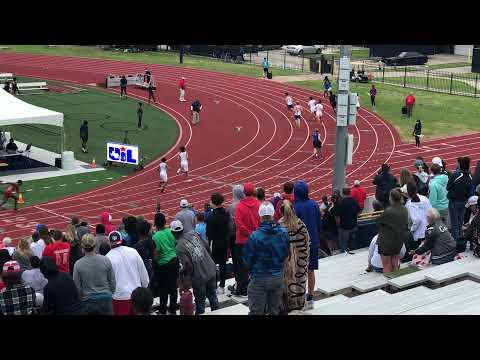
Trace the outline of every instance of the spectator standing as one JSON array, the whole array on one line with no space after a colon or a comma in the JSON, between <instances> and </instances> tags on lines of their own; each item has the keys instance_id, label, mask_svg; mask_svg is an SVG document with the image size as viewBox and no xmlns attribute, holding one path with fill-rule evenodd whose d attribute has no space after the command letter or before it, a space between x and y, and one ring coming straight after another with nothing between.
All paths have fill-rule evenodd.
<instances>
[{"instance_id":1,"label":"spectator standing","mask_svg":"<svg viewBox=\"0 0 480 360\"><path fill-rule=\"evenodd\" d=\"M281 213L280 208L284 200L287 200L294 204L294 194L293 196L294 188L294 184L291 182L287 182L283 184L283 194L282 194L280 199L277 203L275 207L275 211L274 220L277 221L282 217Z\"/></svg>"},{"instance_id":2,"label":"spectator standing","mask_svg":"<svg viewBox=\"0 0 480 360\"><path fill-rule=\"evenodd\" d=\"M200 120L199 116L202 109L202 105L198 99L196 99L192 104L191 106L192 122L194 125L198 124Z\"/></svg>"},{"instance_id":3,"label":"spectator standing","mask_svg":"<svg viewBox=\"0 0 480 360\"><path fill-rule=\"evenodd\" d=\"M382 164L381 169L374 179L372 184L376 185L376 192L375 196L378 201L382 203L385 209L389 206L389 197L390 191L394 188L398 186L398 182L396 178L390 173L390 166L387 164Z\"/></svg>"},{"instance_id":4,"label":"spectator standing","mask_svg":"<svg viewBox=\"0 0 480 360\"><path fill-rule=\"evenodd\" d=\"M152 311L153 299L152 291L148 288L138 287L132 293L131 298L133 309L135 315L150 315Z\"/></svg>"},{"instance_id":5,"label":"spectator standing","mask_svg":"<svg viewBox=\"0 0 480 360\"><path fill-rule=\"evenodd\" d=\"M296 216L292 205L287 199L281 206L282 217L278 223L287 229L289 237L289 250L285 265L284 277L283 309L286 313L295 310L302 310L305 305L305 300L307 289L309 254L309 245L310 241L307 228L303 222Z\"/></svg>"},{"instance_id":6,"label":"spectator standing","mask_svg":"<svg viewBox=\"0 0 480 360\"><path fill-rule=\"evenodd\" d=\"M217 192L211 195L211 202L213 206L213 211L206 221L206 235L212 246L212 256L213 260L219 267L219 271L220 283L217 291L220 295L225 293L225 283L227 275L226 270L226 265L228 252L229 222L231 221L229 215L223 206L224 199L223 195Z\"/></svg>"},{"instance_id":7,"label":"spectator standing","mask_svg":"<svg viewBox=\"0 0 480 360\"><path fill-rule=\"evenodd\" d=\"M429 188L429 184L430 178L429 174L424 170L427 169L427 165L422 162L424 161L416 160L415 162L415 166L417 170L413 175L413 177L414 181L417 186L417 189L419 194L424 196L428 196Z\"/></svg>"},{"instance_id":8,"label":"spectator standing","mask_svg":"<svg viewBox=\"0 0 480 360\"><path fill-rule=\"evenodd\" d=\"M405 100L405 104L407 108L407 117L411 117L413 113L413 108L416 102L416 100L412 92L410 92L408 96L406 96Z\"/></svg>"},{"instance_id":9,"label":"spectator standing","mask_svg":"<svg viewBox=\"0 0 480 360\"><path fill-rule=\"evenodd\" d=\"M389 197L391 206L385 209L381 215L377 218L378 234L377 242L378 246L378 252L381 258L384 273L390 273L398 270L400 261L400 253L403 245L407 240L409 236L408 219L408 211L403 204L403 198L399 189L393 189L390 193Z\"/></svg>"},{"instance_id":10,"label":"spectator standing","mask_svg":"<svg viewBox=\"0 0 480 360\"><path fill-rule=\"evenodd\" d=\"M359 207L359 213L363 212L363 210L365 205L365 201L367 197L366 191L365 190L361 185L359 180L355 180L353 188L351 190L351 197L356 200Z\"/></svg>"},{"instance_id":11,"label":"spectator standing","mask_svg":"<svg viewBox=\"0 0 480 360\"><path fill-rule=\"evenodd\" d=\"M148 103L150 106L151 100L152 98L154 102L154 104L156 104L155 91L156 88L153 82L154 81L149 81L147 91L148 89Z\"/></svg>"},{"instance_id":12,"label":"spectator standing","mask_svg":"<svg viewBox=\"0 0 480 360\"><path fill-rule=\"evenodd\" d=\"M47 246L48 245L53 243L53 239L51 238L50 233L47 226L43 225L39 224L41 225L37 225L37 230L39 233L40 237L44 242ZM42 255L43 257L43 252Z\"/></svg>"},{"instance_id":13,"label":"spectator standing","mask_svg":"<svg viewBox=\"0 0 480 360\"><path fill-rule=\"evenodd\" d=\"M477 162L476 167L474 173L472 177L472 184L475 189L479 184L480 186L480 160L478 161Z\"/></svg>"},{"instance_id":14,"label":"spectator standing","mask_svg":"<svg viewBox=\"0 0 480 360\"><path fill-rule=\"evenodd\" d=\"M18 84L16 78L13 78L13 80L11 84L11 91L12 95L17 95L15 94L21 95L19 90L18 88Z\"/></svg>"},{"instance_id":15,"label":"spectator standing","mask_svg":"<svg viewBox=\"0 0 480 360\"><path fill-rule=\"evenodd\" d=\"M175 220L179 220L182 224L185 232L189 232L195 229L195 217L194 213L190 210L189 209L189 204L187 200L183 198L180 202L180 209L181 209L175 216Z\"/></svg>"},{"instance_id":16,"label":"spectator standing","mask_svg":"<svg viewBox=\"0 0 480 360\"><path fill-rule=\"evenodd\" d=\"M400 181L399 185L402 193L405 194L407 194L407 183L412 182L414 182L414 179L411 173L406 168L402 168L400 171Z\"/></svg>"},{"instance_id":17,"label":"spectator standing","mask_svg":"<svg viewBox=\"0 0 480 360\"><path fill-rule=\"evenodd\" d=\"M415 138L415 143L416 147L420 147L420 139L422 135L422 127L420 119L417 119L412 134Z\"/></svg>"},{"instance_id":18,"label":"spectator standing","mask_svg":"<svg viewBox=\"0 0 480 360\"><path fill-rule=\"evenodd\" d=\"M180 81L179 82L179 90L180 94L179 99L180 102L185 102L185 96L186 84L185 77L181 77Z\"/></svg>"},{"instance_id":19,"label":"spectator standing","mask_svg":"<svg viewBox=\"0 0 480 360\"><path fill-rule=\"evenodd\" d=\"M12 240L10 237L6 237L2 240L3 248L7 250L10 256L14 256L13 255L15 251L16 250L14 246L12 246Z\"/></svg>"},{"instance_id":20,"label":"spectator standing","mask_svg":"<svg viewBox=\"0 0 480 360\"><path fill-rule=\"evenodd\" d=\"M157 230L153 237L156 247L156 253L154 271L154 282L156 284L152 287L154 291L154 295L160 297L160 307L159 312L163 315L167 315L167 304L170 296L170 305L168 310L171 315L175 315L177 310L176 306L177 302L178 290L177 281L179 268L179 264L176 252L176 241L169 228L165 228L166 222L165 216L161 213L157 213L154 220L155 226Z\"/></svg>"},{"instance_id":21,"label":"spectator standing","mask_svg":"<svg viewBox=\"0 0 480 360\"><path fill-rule=\"evenodd\" d=\"M238 270L239 264L235 256L236 232L236 228L234 216L235 210L239 203L245 196L244 192L243 185L239 184L235 184L232 190L232 195L233 199L227 210L230 219L229 223L229 243L228 241L229 248L232 258L235 277L236 283L240 282L239 281L239 277L240 271ZM232 285L228 285L228 289L230 292L234 292L236 288L236 284Z\"/></svg>"},{"instance_id":22,"label":"spectator standing","mask_svg":"<svg viewBox=\"0 0 480 360\"><path fill-rule=\"evenodd\" d=\"M33 267L31 267L30 259L33 255L33 253L30 247L29 239L27 238L22 238L18 243L17 248L13 254L11 259L17 261L20 266L22 272L25 270L29 270Z\"/></svg>"},{"instance_id":23,"label":"spectator standing","mask_svg":"<svg viewBox=\"0 0 480 360\"><path fill-rule=\"evenodd\" d=\"M105 233L105 225L101 224L97 224L96 226L95 233L95 239L96 243L95 248L96 253L99 253L99 249L101 244L109 241L108 238Z\"/></svg>"},{"instance_id":24,"label":"spectator standing","mask_svg":"<svg viewBox=\"0 0 480 360\"><path fill-rule=\"evenodd\" d=\"M35 291L30 286L22 284L21 275L22 273L19 265L17 261L6 261L3 265L1 277L5 287L0 293L0 314L5 315L32 315L35 311Z\"/></svg>"},{"instance_id":25,"label":"spectator standing","mask_svg":"<svg viewBox=\"0 0 480 360\"><path fill-rule=\"evenodd\" d=\"M441 220L449 228L449 214L448 209L449 201L447 197L447 192L448 176L442 173L441 167L437 164L432 164L431 169L433 176L429 182L429 199L432 206L434 208L439 212Z\"/></svg>"},{"instance_id":26,"label":"spectator standing","mask_svg":"<svg viewBox=\"0 0 480 360\"><path fill-rule=\"evenodd\" d=\"M266 195L265 194L265 190L263 188L259 187L255 189L255 193L258 201L260 202L264 202L265 200Z\"/></svg>"},{"instance_id":27,"label":"spectator standing","mask_svg":"<svg viewBox=\"0 0 480 360\"><path fill-rule=\"evenodd\" d=\"M69 273L70 271L70 252L71 248L70 244L63 241L63 233L59 230L55 230L53 236L54 242L46 246L43 252L43 257L48 257L52 259L58 267L58 271Z\"/></svg>"},{"instance_id":28,"label":"spectator standing","mask_svg":"<svg viewBox=\"0 0 480 360\"><path fill-rule=\"evenodd\" d=\"M170 225L171 231L177 241L176 252L183 269L184 276L189 276L191 280L195 302L195 314L198 315L205 313L205 301L207 297L212 311L217 310L219 306L216 291L216 266L210 255L208 248L204 242L192 231L185 233L181 221L175 220Z\"/></svg>"},{"instance_id":29,"label":"spectator standing","mask_svg":"<svg viewBox=\"0 0 480 360\"><path fill-rule=\"evenodd\" d=\"M196 223L195 227L195 231L199 236L202 241L204 241L207 246L210 246L210 239L208 239L206 232L206 228L205 217L203 212L200 212L195 215L195 223Z\"/></svg>"},{"instance_id":30,"label":"spectator standing","mask_svg":"<svg viewBox=\"0 0 480 360\"><path fill-rule=\"evenodd\" d=\"M414 254L421 255L431 250L431 261L433 265L438 265L453 261L457 253L456 251L457 247L456 243L444 223L441 221L439 211L433 208L428 208L427 215L428 227L426 231L425 240L424 244L416 250L412 250L411 253Z\"/></svg>"},{"instance_id":31,"label":"spectator standing","mask_svg":"<svg viewBox=\"0 0 480 360\"><path fill-rule=\"evenodd\" d=\"M133 315L133 309L131 303L131 294L134 289L140 286L145 287L149 286L149 279L148 274L142 259L135 249L122 245L123 240L121 235L117 230L109 234L111 249L106 256L111 262L116 282L116 287L113 296L113 311L115 315Z\"/></svg>"},{"instance_id":32,"label":"spectator standing","mask_svg":"<svg viewBox=\"0 0 480 360\"><path fill-rule=\"evenodd\" d=\"M377 90L374 84L372 84L371 89L369 91L371 102L372 109L375 110L375 106L376 104L375 100L377 95Z\"/></svg>"},{"instance_id":33,"label":"spectator standing","mask_svg":"<svg viewBox=\"0 0 480 360\"><path fill-rule=\"evenodd\" d=\"M40 238L40 235L38 231L34 231L32 234L32 242L30 245L33 255L39 257L37 258L41 259L43 252L43 251L46 246L44 240Z\"/></svg>"},{"instance_id":34,"label":"spectator standing","mask_svg":"<svg viewBox=\"0 0 480 360\"><path fill-rule=\"evenodd\" d=\"M268 202L264 202L259 207L258 213L261 219L261 223L259 228L251 233L245 247L243 255L243 260L250 272L251 280L248 286L249 315L278 315L280 311L284 287L284 271L285 261L288 255L289 249L289 237L287 229L277 223L273 220L274 210L273 205Z\"/></svg>"},{"instance_id":35,"label":"spectator standing","mask_svg":"<svg viewBox=\"0 0 480 360\"><path fill-rule=\"evenodd\" d=\"M139 240L132 246L138 253L142 259L150 279L151 281L153 274L153 263L155 255L156 250L156 246L153 240L150 232L151 228L151 224L145 220L138 221L136 227Z\"/></svg>"},{"instance_id":36,"label":"spectator standing","mask_svg":"<svg viewBox=\"0 0 480 360\"><path fill-rule=\"evenodd\" d=\"M357 229L357 220L360 209L358 203L351 195L351 190L349 187L345 187L342 192L343 193L343 197L339 204L337 213L336 214L336 221L338 229L338 235L340 250L343 252L351 254L349 244L355 241Z\"/></svg>"},{"instance_id":37,"label":"spectator standing","mask_svg":"<svg viewBox=\"0 0 480 360\"><path fill-rule=\"evenodd\" d=\"M96 244L95 237L91 234L87 234L81 239L81 243L86 255L75 263L73 273L73 279L81 297L83 307L85 314L109 315L113 315L112 295L115 291L116 285L115 276L111 262L107 257L96 254L95 250Z\"/></svg>"},{"instance_id":38,"label":"spectator standing","mask_svg":"<svg viewBox=\"0 0 480 360\"><path fill-rule=\"evenodd\" d=\"M415 250L419 245L425 238L425 233L427 226L427 211L431 206L430 201L424 195L419 195L417 191L417 187L415 183L408 183L407 185L408 199L405 205L407 209L409 214L409 218L411 222L410 228L413 238L413 243L410 243L409 250Z\"/></svg>"},{"instance_id":39,"label":"spectator standing","mask_svg":"<svg viewBox=\"0 0 480 360\"><path fill-rule=\"evenodd\" d=\"M41 261L40 268L41 272L48 281L43 292L44 298L42 308L42 313L53 315L78 315L82 314L82 307L78 290L70 274L64 272L60 272L55 262L50 257L44 256Z\"/></svg>"},{"instance_id":40,"label":"spectator standing","mask_svg":"<svg viewBox=\"0 0 480 360\"><path fill-rule=\"evenodd\" d=\"M281 200L281 193L277 192L276 191L273 195L273 197L271 201L273 206L274 206L275 210L276 208L277 203Z\"/></svg>"},{"instance_id":41,"label":"spectator standing","mask_svg":"<svg viewBox=\"0 0 480 360\"><path fill-rule=\"evenodd\" d=\"M88 135L88 121L84 121L80 128L81 147L83 153L88 153L87 149Z\"/></svg>"},{"instance_id":42,"label":"spectator standing","mask_svg":"<svg viewBox=\"0 0 480 360\"><path fill-rule=\"evenodd\" d=\"M31 256L30 261L32 269L23 271L21 277L24 285L28 285L35 291L37 300L38 301L40 296L43 303L43 290L46 285L48 281L43 275L40 270L41 261L37 256Z\"/></svg>"},{"instance_id":43,"label":"spectator standing","mask_svg":"<svg viewBox=\"0 0 480 360\"><path fill-rule=\"evenodd\" d=\"M338 213L339 204L341 199L335 192L331 197L331 202L322 219L322 230L327 241L328 250L330 255L333 255L338 248L338 230L336 222L336 217Z\"/></svg>"},{"instance_id":44,"label":"spectator standing","mask_svg":"<svg viewBox=\"0 0 480 360\"><path fill-rule=\"evenodd\" d=\"M447 196L449 200L449 213L453 238L458 242L461 237L461 227L463 223L466 208L465 205L473 190L472 178L469 171L470 163L470 158L466 157L459 158L459 170L452 174L447 184Z\"/></svg>"},{"instance_id":45,"label":"spectator standing","mask_svg":"<svg viewBox=\"0 0 480 360\"><path fill-rule=\"evenodd\" d=\"M234 219L236 227L236 241L234 251L234 256L237 263L237 270L238 274L237 283L237 287L233 293L231 294L241 296L247 296L248 276L248 270L243 261L243 250L251 233L260 227L260 220L258 211L260 203L254 195L255 188L252 183L245 183L243 186L245 198L241 200L235 208Z\"/></svg>"},{"instance_id":46,"label":"spectator standing","mask_svg":"<svg viewBox=\"0 0 480 360\"><path fill-rule=\"evenodd\" d=\"M308 273L308 290L306 298L306 309L313 309L313 296L315 285L315 273L314 271L318 269L318 263L320 243L321 221L320 209L317 203L309 198L309 193L308 184L302 180L298 180L294 186L294 195L295 199L294 206L296 215L301 219L306 226L309 234L310 243Z\"/></svg>"},{"instance_id":47,"label":"spectator standing","mask_svg":"<svg viewBox=\"0 0 480 360\"><path fill-rule=\"evenodd\" d=\"M127 99L127 83L128 83L126 78L123 74L120 80L120 88L121 92L120 96L122 99L123 95L125 95L125 99Z\"/></svg>"},{"instance_id":48,"label":"spectator standing","mask_svg":"<svg viewBox=\"0 0 480 360\"><path fill-rule=\"evenodd\" d=\"M204 220L206 221L208 217L212 212L213 209L212 208L210 202L205 202L204 205Z\"/></svg>"},{"instance_id":49,"label":"spectator standing","mask_svg":"<svg viewBox=\"0 0 480 360\"><path fill-rule=\"evenodd\" d=\"M108 236L111 232L116 230L116 227L110 222L112 222L112 218L111 214L105 211L101 215L100 221L101 219L101 224L103 224L105 228L105 235Z\"/></svg>"},{"instance_id":50,"label":"spectator standing","mask_svg":"<svg viewBox=\"0 0 480 360\"><path fill-rule=\"evenodd\" d=\"M264 58L262 62L263 72L263 77L266 78L268 74L269 70L269 63L267 59L268 58Z\"/></svg>"}]
</instances>

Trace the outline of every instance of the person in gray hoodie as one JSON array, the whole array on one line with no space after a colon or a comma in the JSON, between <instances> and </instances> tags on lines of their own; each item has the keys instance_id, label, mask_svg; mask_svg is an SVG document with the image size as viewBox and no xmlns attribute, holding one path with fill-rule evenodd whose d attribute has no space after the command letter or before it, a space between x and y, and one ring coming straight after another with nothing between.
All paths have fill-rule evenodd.
<instances>
[{"instance_id":1,"label":"person in gray hoodie","mask_svg":"<svg viewBox=\"0 0 480 360\"><path fill-rule=\"evenodd\" d=\"M185 232L183 225L180 221L174 220L170 225L170 230L177 241L176 250L177 256L182 266L181 270L184 276L191 278L196 307L195 314L198 315L205 313L205 299L208 298L210 305L211 311L218 310L219 306L216 290L216 265L212 258L205 242L201 240L197 234L193 231Z\"/></svg>"},{"instance_id":2,"label":"person in gray hoodie","mask_svg":"<svg viewBox=\"0 0 480 360\"><path fill-rule=\"evenodd\" d=\"M177 220L181 222L185 233L192 231L195 229L195 216L193 212L189 209L189 204L187 200L183 198L180 202L180 206L181 210L175 215L175 220Z\"/></svg>"},{"instance_id":3,"label":"person in gray hoodie","mask_svg":"<svg viewBox=\"0 0 480 360\"><path fill-rule=\"evenodd\" d=\"M429 183L429 199L431 204L433 208L437 209L443 222L448 228L450 227L449 216L449 211L448 209L449 201L447 197L447 190L448 176L442 173L442 168L437 164L432 164L431 169L433 176Z\"/></svg>"},{"instance_id":4,"label":"person in gray hoodie","mask_svg":"<svg viewBox=\"0 0 480 360\"><path fill-rule=\"evenodd\" d=\"M234 215L235 209L238 204L245 196L243 186L244 185L238 184L232 188L233 199L227 210L230 218L229 225L229 243L230 251L232 254L235 246L236 236L236 228L234 220ZM237 282L238 266L236 260L233 263L234 273ZM235 291L236 286L234 285L229 285L227 289L231 292Z\"/></svg>"}]
</instances>

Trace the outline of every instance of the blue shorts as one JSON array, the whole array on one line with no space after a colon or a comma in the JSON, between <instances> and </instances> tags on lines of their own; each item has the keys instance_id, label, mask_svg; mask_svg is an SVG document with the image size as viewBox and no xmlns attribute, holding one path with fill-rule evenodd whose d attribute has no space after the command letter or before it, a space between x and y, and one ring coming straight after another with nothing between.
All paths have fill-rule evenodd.
<instances>
[{"instance_id":1,"label":"blue shorts","mask_svg":"<svg viewBox=\"0 0 480 360\"><path fill-rule=\"evenodd\" d=\"M293 104L288 104L287 107L290 111L291 110L293 109Z\"/></svg>"},{"instance_id":2,"label":"blue shorts","mask_svg":"<svg viewBox=\"0 0 480 360\"><path fill-rule=\"evenodd\" d=\"M319 248L317 247L310 247L309 261L308 270L317 270L318 268L319 252Z\"/></svg>"}]
</instances>

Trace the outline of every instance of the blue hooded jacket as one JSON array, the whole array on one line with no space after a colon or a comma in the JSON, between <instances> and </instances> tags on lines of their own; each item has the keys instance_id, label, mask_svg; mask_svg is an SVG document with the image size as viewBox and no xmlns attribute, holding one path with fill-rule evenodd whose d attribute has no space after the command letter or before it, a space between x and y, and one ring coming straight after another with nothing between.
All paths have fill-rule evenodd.
<instances>
[{"instance_id":1,"label":"blue hooded jacket","mask_svg":"<svg viewBox=\"0 0 480 360\"><path fill-rule=\"evenodd\" d=\"M289 252L289 236L286 228L273 221L263 221L258 229L251 233L247 242L244 246L243 253L243 261L248 268L252 278L259 277L282 277L284 270L284 264Z\"/></svg>"},{"instance_id":2,"label":"blue hooded jacket","mask_svg":"<svg viewBox=\"0 0 480 360\"><path fill-rule=\"evenodd\" d=\"M319 249L320 245L321 216L319 207L317 203L309 198L308 194L309 190L306 181L300 180L294 184L294 206L296 214L306 225L310 238L310 247Z\"/></svg>"}]
</instances>

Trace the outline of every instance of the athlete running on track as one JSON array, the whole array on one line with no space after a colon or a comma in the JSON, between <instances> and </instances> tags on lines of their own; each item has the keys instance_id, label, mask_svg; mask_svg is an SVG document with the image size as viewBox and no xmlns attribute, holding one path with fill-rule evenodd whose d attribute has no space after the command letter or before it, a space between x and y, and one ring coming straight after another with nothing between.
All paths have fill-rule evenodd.
<instances>
[{"instance_id":1,"label":"athlete running on track","mask_svg":"<svg viewBox=\"0 0 480 360\"><path fill-rule=\"evenodd\" d=\"M18 210L17 203L18 205L18 200L20 192L20 187L23 183L22 180L18 180L17 183L5 183L1 184L6 187L3 188L3 201L0 205L0 208L4 208L3 206L5 205L10 198L14 199L14 210Z\"/></svg>"},{"instance_id":2,"label":"athlete running on track","mask_svg":"<svg viewBox=\"0 0 480 360\"><path fill-rule=\"evenodd\" d=\"M159 167L160 182L159 186L162 193L164 192L168 180L167 171L167 165L166 161L167 161L165 157L164 156L161 160Z\"/></svg>"},{"instance_id":3,"label":"athlete running on track","mask_svg":"<svg viewBox=\"0 0 480 360\"><path fill-rule=\"evenodd\" d=\"M181 174L179 173L181 172L185 173L186 176L188 176L188 154L185 147L183 146L181 147L180 148L179 156L180 160L180 167L177 171L177 174Z\"/></svg>"},{"instance_id":4,"label":"athlete running on track","mask_svg":"<svg viewBox=\"0 0 480 360\"><path fill-rule=\"evenodd\" d=\"M310 97L308 103L309 109L313 117L315 117L315 110L316 102L314 98L312 97Z\"/></svg>"},{"instance_id":5,"label":"athlete running on track","mask_svg":"<svg viewBox=\"0 0 480 360\"><path fill-rule=\"evenodd\" d=\"M324 158L323 157L321 150L321 148L322 144L320 138L319 131L316 127L312 136L314 152L314 158L318 158L318 153L320 153L320 157Z\"/></svg>"},{"instance_id":6,"label":"athlete running on track","mask_svg":"<svg viewBox=\"0 0 480 360\"><path fill-rule=\"evenodd\" d=\"M291 96L290 96L288 92L286 92L285 95L285 100L287 107L287 108L290 112L293 108L293 100Z\"/></svg>"},{"instance_id":7,"label":"athlete running on track","mask_svg":"<svg viewBox=\"0 0 480 360\"><path fill-rule=\"evenodd\" d=\"M298 104L300 103L296 102L294 107L293 109L294 113L294 117L297 127L300 127L301 121L301 117L302 107Z\"/></svg>"},{"instance_id":8,"label":"athlete running on track","mask_svg":"<svg viewBox=\"0 0 480 360\"><path fill-rule=\"evenodd\" d=\"M320 99L319 98L315 106L315 114L317 121L323 120L322 119L323 115L323 111L324 107L322 104Z\"/></svg>"}]
</instances>

